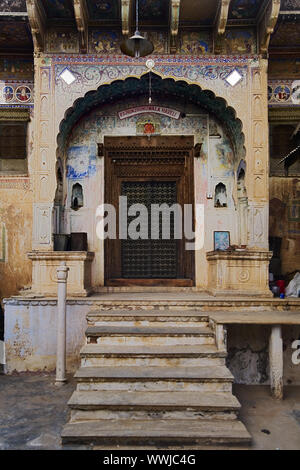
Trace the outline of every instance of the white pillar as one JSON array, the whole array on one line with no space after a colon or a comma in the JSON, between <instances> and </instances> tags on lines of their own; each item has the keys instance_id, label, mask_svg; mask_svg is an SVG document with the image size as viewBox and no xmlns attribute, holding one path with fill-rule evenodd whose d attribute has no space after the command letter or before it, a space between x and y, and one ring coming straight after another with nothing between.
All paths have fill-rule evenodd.
<instances>
[{"instance_id":1,"label":"white pillar","mask_svg":"<svg viewBox=\"0 0 300 470\"><path fill-rule=\"evenodd\" d=\"M283 399L283 349L282 334L282 330L280 324L272 326L269 343L269 354L270 376L271 392L274 398L279 399Z\"/></svg>"},{"instance_id":2,"label":"white pillar","mask_svg":"<svg viewBox=\"0 0 300 470\"><path fill-rule=\"evenodd\" d=\"M62 262L59 268L57 268L58 296L57 304L58 308L57 321L57 350L56 373L56 385L60 385L65 383L67 381L66 376L66 298L67 278L69 269L66 265L66 262Z\"/></svg>"}]
</instances>

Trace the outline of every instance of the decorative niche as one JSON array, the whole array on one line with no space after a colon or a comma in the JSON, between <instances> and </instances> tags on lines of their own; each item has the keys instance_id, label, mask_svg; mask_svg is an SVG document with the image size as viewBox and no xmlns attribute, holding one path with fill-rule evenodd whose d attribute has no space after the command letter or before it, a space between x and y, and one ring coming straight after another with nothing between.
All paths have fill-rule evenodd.
<instances>
[{"instance_id":1,"label":"decorative niche","mask_svg":"<svg viewBox=\"0 0 300 470\"><path fill-rule=\"evenodd\" d=\"M84 205L83 196L83 190L81 184L77 183L75 184L74 184L72 188L71 207L75 211L80 209Z\"/></svg>"},{"instance_id":2,"label":"decorative niche","mask_svg":"<svg viewBox=\"0 0 300 470\"><path fill-rule=\"evenodd\" d=\"M224 184L220 182L215 188L215 194L214 203L214 207L219 208L224 208L228 206L227 201L227 192L225 184Z\"/></svg>"}]
</instances>

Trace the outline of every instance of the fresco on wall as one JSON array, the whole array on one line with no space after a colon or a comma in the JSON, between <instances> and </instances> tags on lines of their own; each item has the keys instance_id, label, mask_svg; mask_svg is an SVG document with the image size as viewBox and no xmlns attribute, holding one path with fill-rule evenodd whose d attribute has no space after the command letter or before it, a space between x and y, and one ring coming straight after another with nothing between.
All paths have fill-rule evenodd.
<instances>
[{"instance_id":1,"label":"fresco on wall","mask_svg":"<svg viewBox=\"0 0 300 470\"><path fill-rule=\"evenodd\" d=\"M100 19L103 20L117 20L119 17L119 2L115 0L88 0L87 2L90 20L95 20Z\"/></svg>"},{"instance_id":2,"label":"fresco on wall","mask_svg":"<svg viewBox=\"0 0 300 470\"><path fill-rule=\"evenodd\" d=\"M27 12L26 1L27 0L0 0L0 11L7 12Z\"/></svg>"},{"instance_id":3,"label":"fresco on wall","mask_svg":"<svg viewBox=\"0 0 300 470\"><path fill-rule=\"evenodd\" d=\"M67 177L70 179L79 179L92 176L96 173L96 160L97 144L92 144L88 145L78 145L69 147L68 151L67 162Z\"/></svg>"},{"instance_id":4,"label":"fresco on wall","mask_svg":"<svg viewBox=\"0 0 300 470\"><path fill-rule=\"evenodd\" d=\"M264 1L260 0L233 0L230 5L229 16L230 19L237 19L256 18Z\"/></svg>"},{"instance_id":5,"label":"fresco on wall","mask_svg":"<svg viewBox=\"0 0 300 470\"><path fill-rule=\"evenodd\" d=\"M294 103L292 94L293 90L293 80L268 80L268 103L270 107L275 106L293 106Z\"/></svg>"},{"instance_id":6,"label":"fresco on wall","mask_svg":"<svg viewBox=\"0 0 300 470\"><path fill-rule=\"evenodd\" d=\"M46 13L49 18L58 18L69 19L74 17L74 12L73 7L72 0L42 0L42 3L44 7Z\"/></svg>"},{"instance_id":7,"label":"fresco on wall","mask_svg":"<svg viewBox=\"0 0 300 470\"><path fill-rule=\"evenodd\" d=\"M240 54L255 54L257 49L256 46L256 39L254 30L232 29L233 30L227 30L223 38L218 40L217 47L221 54L233 54L231 53Z\"/></svg>"},{"instance_id":8,"label":"fresco on wall","mask_svg":"<svg viewBox=\"0 0 300 470\"><path fill-rule=\"evenodd\" d=\"M154 46L154 54L163 54L168 53L168 37L167 33L163 32L153 31L145 31L141 33L144 37L152 42Z\"/></svg>"},{"instance_id":9,"label":"fresco on wall","mask_svg":"<svg viewBox=\"0 0 300 470\"><path fill-rule=\"evenodd\" d=\"M6 83L6 85L0 88L0 104L15 107L15 105L24 105L28 106L33 104L33 83L20 83L16 82L10 83Z\"/></svg>"},{"instance_id":10,"label":"fresco on wall","mask_svg":"<svg viewBox=\"0 0 300 470\"><path fill-rule=\"evenodd\" d=\"M62 52L67 53L78 52L79 48L78 43L78 36L77 32L72 30L64 31L53 30L49 30L47 36L47 48L48 52Z\"/></svg>"},{"instance_id":11,"label":"fresco on wall","mask_svg":"<svg viewBox=\"0 0 300 470\"><path fill-rule=\"evenodd\" d=\"M119 33L115 32L107 31L91 31L89 38L89 50L91 53L104 54L102 53L113 54L120 53L120 42L121 38Z\"/></svg>"},{"instance_id":12,"label":"fresco on wall","mask_svg":"<svg viewBox=\"0 0 300 470\"><path fill-rule=\"evenodd\" d=\"M34 70L33 59L24 59L4 58L0 58L0 80L4 80L15 79L21 78L25 80L32 80L33 78Z\"/></svg>"},{"instance_id":13,"label":"fresco on wall","mask_svg":"<svg viewBox=\"0 0 300 470\"><path fill-rule=\"evenodd\" d=\"M200 55L204 55L212 52L212 45L210 35L207 31L200 32L183 32L181 35L181 41L179 53L184 54Z\"/></svg>"}]
</instances>

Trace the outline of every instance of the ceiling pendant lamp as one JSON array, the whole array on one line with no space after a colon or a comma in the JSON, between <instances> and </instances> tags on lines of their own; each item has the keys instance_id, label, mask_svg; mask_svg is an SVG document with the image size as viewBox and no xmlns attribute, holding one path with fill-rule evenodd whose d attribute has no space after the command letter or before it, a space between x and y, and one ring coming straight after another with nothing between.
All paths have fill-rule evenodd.
<instances>
[{"instance_id":1,"label":"ceiling pendant lamp","mask_svg":"<svg viewBox=\"0 0 300 470\"><path fill-rule=\"evenodd\" d=\"M124 40L121 44L120 48L122 53L129 56L137 58L146 56L150 54L154 51L154 47L151 41L147 40L140 34L139 29L139 7L138 0L136 0L136 30L133 36L128 39Z\"/></svg>"}]
</instances>

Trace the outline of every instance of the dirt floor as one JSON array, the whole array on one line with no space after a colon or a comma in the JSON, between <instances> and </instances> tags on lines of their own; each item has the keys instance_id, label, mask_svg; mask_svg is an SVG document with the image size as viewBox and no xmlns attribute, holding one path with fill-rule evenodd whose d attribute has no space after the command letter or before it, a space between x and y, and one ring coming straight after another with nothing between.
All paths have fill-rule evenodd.
<instances>
[{"instance_id":1,"label":"dirt floor","mask_svg":"<svg viewBox=\"0 0 300 470\"><path fill-rule=\"evenodd\" d=\"M57 450L62 449L60 441L60 432L68 417L67 401L76 385L72 378L67 385L57 388L54 384L54 376L38 374L21 374L19 375L0 375L0 450L47 450ZM281 403L270 397L269 386L247 386L235 385L234 392L242 404L240 417L253 437L252 449L269 450L300 450L300 387L290 386L285 388L285 398ZM66 447L66 449L91 449L86 446Z\"/></svg>"}]
</instances>

